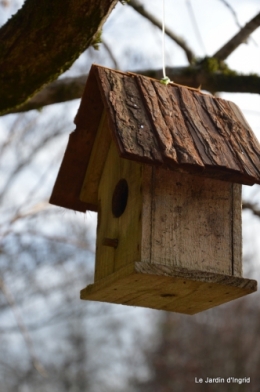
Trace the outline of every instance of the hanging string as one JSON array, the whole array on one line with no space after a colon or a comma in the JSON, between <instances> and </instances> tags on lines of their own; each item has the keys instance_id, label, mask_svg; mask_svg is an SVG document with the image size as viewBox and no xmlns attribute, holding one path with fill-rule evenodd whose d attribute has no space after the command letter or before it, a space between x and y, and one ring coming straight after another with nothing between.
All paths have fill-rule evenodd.
<instances>
[{"instance_id":1,"label":"hanging string","mask_svg":"<svg viewBox=\"0 0 260 392\"><path fill-rule=\"evenodd\" d=\"M163 77L160 81L161 83L166 85L172 81L166 76L165 63L165 0L162 0L162 65Z\"/></svg>"}]
</instances>

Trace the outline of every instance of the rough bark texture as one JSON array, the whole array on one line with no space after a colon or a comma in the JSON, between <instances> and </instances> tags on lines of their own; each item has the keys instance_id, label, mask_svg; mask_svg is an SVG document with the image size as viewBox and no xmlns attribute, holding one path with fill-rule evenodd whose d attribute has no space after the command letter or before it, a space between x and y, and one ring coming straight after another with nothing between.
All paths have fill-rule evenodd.
<instances>
[{"instance_id":1,"label":"rough bark texture","mask_svg":"<svg viewBox=\"0 0 260 392\"><path fill-rule=\"evenodd\" d=\"M176 83L181 84L195 88L201 87L199 88L213 92L231 92L254 93L260 94L260 77L257 75L240 75L233 73L227 75L220 72L210 73L201 72L201 70L196 67L182 67L178 68L167 68L167 75ZM44 88L25 104L17 108L13 108L6 111L6 113L13 113L26 111L35 109L39 109L47 105L64 102L81 98L83 94L84 89L88 75L86 74L73 78L65 78L55 81ZM161 70L145 70L137 72L145 76L149 76L159 80L162 76L162 71Z\"/></svg>"},{"instance_id":2,"label":"rough bark texture","mask_svg":"<svg viewBox=\"0 0 260 392\"><path fill-rule=\"evenodd\" d=\"M98 38L102 25L117 2L117 0L66 0L62 1L44 0L27 0L21 10L8 21L0 30L0 84L1 88L0 107L0 113L5 113L8 109L16 107L23 103L46 84L52 81L69 68L79 55Z\"/></svg>"},{"instance_id":3,"label":"rough bark texture","mask_svg":"<svg viewBox=\"0 0 260 392\"><path fill-rule=\"evenodd\" d=\"M114 134L122 156L127 158L155 164L161 162L169 168L173 169L180 168L189 172L197 172L205 176L227 180L234 182L250 184L254 182L253 177L258 184L260 180L260 162L259 158L260 146L252 131L235 104L185 87L172 84L166 86L157 81L133 74L125 74L96 66L97 78L100 84L104 103L110 114L111 127L115 130Z\"/></svg>"},{"instance_id":4,"label":"rough bark texture","mask_svg":"<svg viewBox=\"0 0 260 392\"><path fill-rule=\"evenodd\" d=\"M255 136L236 105L222 99L215 98L196 90L173 84L166 86L157 81L134 74L127 74L94 65L91 69L78 113L75 119L77 129L71 136L51 198L50 203L81 211L88 209L97 211L97 203L80 201L80 194L96 138L104 107L106 111L109 123L109 131L118 148L119 154L124 158L154 165L164 166L169 169L193 173L210 178L216 178L234 183L241 183L251 185L255 183L260 183L260 146ZM104 158L96 156L97 161Z\"/></svg>"}]
</instances>

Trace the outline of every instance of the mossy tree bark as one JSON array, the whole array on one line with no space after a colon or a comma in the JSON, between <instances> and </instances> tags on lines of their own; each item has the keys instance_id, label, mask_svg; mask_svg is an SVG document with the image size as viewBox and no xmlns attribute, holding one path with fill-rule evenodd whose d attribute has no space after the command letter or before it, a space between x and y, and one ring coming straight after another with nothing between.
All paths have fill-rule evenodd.
<instances>
[{"instance_id":1,"label":"mossy tree bark","mask_svg":"<svg viewBox=\"0 0 260 392\"><path fill-rule=\"evenodd\" d=\"M79 55L98 38L103 24L116 4L118 0L37 0L27 0L24 5L0 30L0 84L1 88L0 103L0 113L4 114L11 108L17 107L25 102L46 84L54 80L61 74L70 67Z\"/></svg>"}]
</instances>

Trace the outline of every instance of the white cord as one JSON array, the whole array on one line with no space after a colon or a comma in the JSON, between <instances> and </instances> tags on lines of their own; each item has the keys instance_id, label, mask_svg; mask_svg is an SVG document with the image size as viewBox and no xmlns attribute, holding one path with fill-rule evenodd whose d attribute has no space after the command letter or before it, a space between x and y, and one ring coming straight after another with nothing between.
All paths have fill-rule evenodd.
<instances>
[{"instance_id":1,"label":"white cord","mask_svg":"<svg viewBox=\"0 0 260 392\"><path fill-rule=\"evenodd\" d=\"M162 10L162 64L163 78L161 79L161 83L166 85L171 82L169 78L166 76L165 63L165 0L162 0L162 5L163 3Z\"/></svg>"},{"instance_id":2,"label":"white cord","mask_svg":"<svg viewBox=\"0 0 260 392\"><path fill-rule=\"evenodd\" d=\"M165 0L162 0L163 5L162 6L162 58L163 74L163 78L166 78L165 65Z\"/></svg>"}]
</instances>

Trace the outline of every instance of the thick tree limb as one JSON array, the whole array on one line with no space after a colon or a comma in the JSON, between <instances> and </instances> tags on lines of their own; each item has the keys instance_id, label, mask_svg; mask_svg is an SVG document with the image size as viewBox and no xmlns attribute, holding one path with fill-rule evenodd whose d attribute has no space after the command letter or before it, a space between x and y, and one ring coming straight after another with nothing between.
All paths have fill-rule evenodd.
<instances>
[{"instance_id":1,"label":"thick tree limb","mask_svg":"<svg viewBox=\"0 0 260 392\"><path fill-rule=\"evenodd\" d=\"M27 111L34 109L40 110L44 106L53 104L60 103L72 100L82 97L83 92L86 82L88 75L84 75L73 78L69 77L60 79L55 81L51 83L45 87L32 98L27 102L23 105L13 109L8 110L5 114L22 112Z\"/></svg>"},{"instance_id":2,"label":"thick tree limb","mask_svg":"<svg viewBox=\"0 0 260 392\"><path fill-rule=\"evenodd\" d=\"M190 64L195 60L195 56L193 52L186 43L183 38L180 37L166 27L165 29L165 33L178 45L184 50L188 60ZM162 27L162 22L155 17L146 10L144 8L142 4L141 4L136 0L131 0L128 4L134 8L137 12L147 19L153 24L161 29Z\"/></svg>"},{"instance_id":3,"label":"thick tree limb","mask_svg":"<svg viewBox=\"0 0 260 392\"><path fill-rule=\"evenodd\" d=\"M61 1L45 0L27 0L22 8L0 29L0 84L1 88L0 105L0 113L4 113L8 109L16 107L24 102L46 84L54 80L72 65L75 60L84 50L98 39L103 24L118 0L65 0Z\"/></svg>"},{"instance_id":4,"label":"thick tree limb","mask_svg":"<svg viewBox=\"0 0 260 392\"><path fill-rule=\"evenodd\" d=\"M185 85L196 88L201 88L213 92L232 92L255 93L260 94L260 76L252 75L224 74L220 72L212 73L206 73L201 71L198 66L190 67L167 68L167 74L172 81L173 79L175 83ZM83 93L87 77L87 75L83 75L75 78L63 78L52 83L47 86L24 105L17 109L12 109L7 113L12 113L26 111L34 109L39 109L47 105L69 101L75 99L81 98ZM136 72L156 79L161 79L162 75L161 69L159 70L144 70Z\"/></svg>"},{"instance_id":5,"label":"thick tree limb","mask_svg":"<svg viewBox=\"0 0 260 392\"><path fill-rule=\"evenodd\" d=\"M221 61L225 60L236 48L248 38L250 34L256 30L260 25L260 13L259 13L250 21L230 40L220 49L212 56L220 61Z\"/></svg>"}]
</instances>

